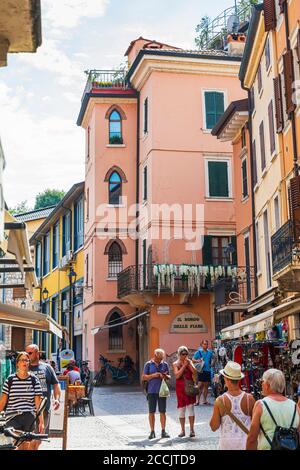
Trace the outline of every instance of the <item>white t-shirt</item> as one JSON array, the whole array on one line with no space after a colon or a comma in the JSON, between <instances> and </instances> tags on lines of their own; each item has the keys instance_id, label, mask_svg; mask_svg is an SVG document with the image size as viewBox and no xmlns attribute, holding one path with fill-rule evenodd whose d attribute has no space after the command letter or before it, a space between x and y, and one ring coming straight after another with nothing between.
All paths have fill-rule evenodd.
<instances>
[{"instance_id":1,"label":"white t-shirt","mask_svg":"<svg viewBox=\"0 0 300 470\"><path fill-rule=\"evenodd\" d=\"M74 382L78 380L81 382L81 380L80 373L78 371L72 370L67 373L67 374L69 378L71 384L72 384L76 383Z\"/></svg>"}]
</instances>

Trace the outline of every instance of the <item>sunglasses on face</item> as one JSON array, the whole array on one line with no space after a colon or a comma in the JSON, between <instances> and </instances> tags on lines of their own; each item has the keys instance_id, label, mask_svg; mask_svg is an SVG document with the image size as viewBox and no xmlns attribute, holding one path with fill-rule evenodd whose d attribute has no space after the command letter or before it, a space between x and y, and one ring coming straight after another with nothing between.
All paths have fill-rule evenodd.
<instances>
[{"instance_id":1,"label":"sunglasses on face","mask_svg":"<svg viewBox=\"0 0 300 470\"><path fill-rule=\"evenodd\" d=\"M187 356L189 354L186 352L182 352L181 355Z\"/></svg>"},{"instance_id":2,"label":"sunglasses on face","mask_svg":"<svg viewBox=\"0 0 300 470\"><path fill-rule=\"evenodd\" d=\"M27 359L20 359L19 362L23 362L27 363L31 362Z\"/></svg>"}]
</instances>

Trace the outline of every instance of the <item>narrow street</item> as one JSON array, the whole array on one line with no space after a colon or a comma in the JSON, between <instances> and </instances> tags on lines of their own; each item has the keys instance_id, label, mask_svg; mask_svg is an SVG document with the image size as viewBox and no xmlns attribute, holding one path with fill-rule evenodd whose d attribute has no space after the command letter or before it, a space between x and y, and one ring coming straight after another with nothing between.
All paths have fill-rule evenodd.
<instances>
[{"instance_id":1,"label":"narrow street","mask_svg":"<svg viewBox=\"0 0 300 470\"><path fill-rule=\"evenodd\" d=\"M196 438L178 438L179 426L175 392L171 391L171 396L168 400L167 417L167 430L171 437L170 439L160 439L159 415L157 413L156 426L156 432L157 438L150 441L148 440L149 430L146 398L141 391L140 387L127 387L107 386L95 389L93 399L95 411L95 417L70 417L68 421L68 450L85 449L129 450L134 449L147 450L151 449L178 450L212 450L217 448L218 438L218 433L211 433L208 423L212 413L213 406L203 406L195 407L196 419L195 424ZM40 449L49 450L56 450L61 449L62 439L51 439L51 443L43 443ZM186 430L188 437L189 431L188 426Z\"/></svg>"}]
</instances>

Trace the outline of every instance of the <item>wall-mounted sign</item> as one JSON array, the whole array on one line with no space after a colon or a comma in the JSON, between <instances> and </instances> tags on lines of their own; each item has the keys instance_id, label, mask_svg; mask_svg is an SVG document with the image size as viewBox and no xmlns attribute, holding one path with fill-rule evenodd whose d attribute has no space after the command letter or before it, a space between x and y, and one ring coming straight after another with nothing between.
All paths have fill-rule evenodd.
<instances>
[{"instance_id":1,"label":"wall-mounted sign","mask_svg":"<svg viewBox=\"0 0 300 470\"><path fill-rule=\"evenodd\" d=\"M183 313L177 316L173 321L171 325L170 332L173 333L207 333L208 329L200 315L194 313L186 312L188 313Z\"/></svg>"},{"instance_id":2,"label":"wall-mounted sign","mask_svg":"<svg viewBox=\"0 0 300 470\"><path fill-rule=\"evenodd\" d=\"M74 335L77 335L82 334L83 322L83 308L82 304L77 304L79 305L74 306Z\"/></svg>"},{"instance_id":3,"label":"wall-mounted sign","mask_svg":"<svg viewBox=\"0 0 300 470\"><path fill-rule=\"evenodd\" d=\"M169 314L170 312L170 307L166 305L162 305L164 306L158 306L157 309L157 314Z\"/></svg>"}]
</instances>

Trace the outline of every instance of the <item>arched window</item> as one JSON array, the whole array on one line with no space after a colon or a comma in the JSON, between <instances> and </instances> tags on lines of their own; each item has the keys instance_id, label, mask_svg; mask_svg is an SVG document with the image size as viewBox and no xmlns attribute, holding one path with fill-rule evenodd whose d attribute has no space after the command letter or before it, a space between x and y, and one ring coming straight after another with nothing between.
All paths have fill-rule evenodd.
<instances>
[{"instance_id":1,"label":"arched window","mask_svg":"<svg viewBox=\"0 0 300 470\"><path fill-rule=\"evenodd\" d=\"M122 318L120 314L116 311L113 311L109 319L108 324L113 327L109 328L109 350L112 350L123 349L123 329L122 325L118 325L122 320ZM116 326L112 326L113 325L117 325Z\"/></svg>"},{"instance_id":2,"label":"arched window","mask_svg":"<svg viewBox=\"0 0 300 470\"><path fill-rule=\"evenodd\" d=\"M114 171L109 178L109 204L115 204L117 205L121 203L122 189L122 181L120 176L118 172Z\"/></svg>"},{"instance_id":3,"label":"arched window","mask_svg":"<svg viewBox=\"0 0 300 470\"><path fill-rule=\"evenodd\" d=\"M109 248L108 253L108 277L111 278L116 278L118 273L122 271L123 267L122 258L122 250L120 246L117 242L113 242Z\"/></svg>"},{"instance_id":4,"label":"arched window","mask_svg":"<svg viewBox=\"0 0 300 470\"><path fill-rule=\"evenodd\" d=\"M122 122L121 117L118 111L114 110L110 113L109 120L109 143L112 144L123 144L122 133Z\"/></svg>"}]
</instances>

